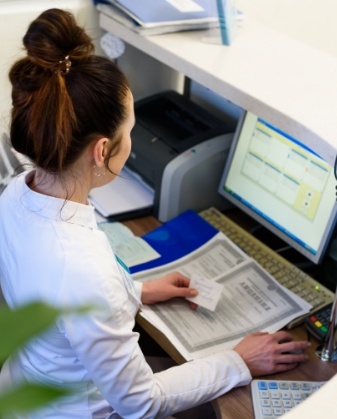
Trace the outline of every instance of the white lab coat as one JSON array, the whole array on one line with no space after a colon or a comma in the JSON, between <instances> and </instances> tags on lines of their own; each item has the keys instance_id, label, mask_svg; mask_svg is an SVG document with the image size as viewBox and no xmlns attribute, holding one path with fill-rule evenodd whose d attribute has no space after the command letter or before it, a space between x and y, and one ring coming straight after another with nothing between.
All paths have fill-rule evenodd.
<instances>
[{"instance_id":1,"label":"white lab coat","mask_svg":"<svg viewBox=\"0 0 337 419\"><path fill-rule=\"evenodd\" d=\"M145 359L138 344L138 334L133 331L135 315L140 307L141 284L134 284L129 274L117 260L104 233L97 228L93 207L39 194L29 189L25 179L30 174L24 173L13 180L0 198L0 275L3 292L9 306L16 307L29 301L40 300L58 306L76 307L85 304L93 304L93 309L87 314L63 316L46 332L32 340L17 356L6 363L0 375L0 391L12 382L28 380L75 388L75 394L59 401L38 412L19 417L44 418L114 418L136 419L145 418L162 418L213 399L235 386L247 384L252 378L242 358L234 351L230 350L154 374Z\"/></svg>"}]
</instances>

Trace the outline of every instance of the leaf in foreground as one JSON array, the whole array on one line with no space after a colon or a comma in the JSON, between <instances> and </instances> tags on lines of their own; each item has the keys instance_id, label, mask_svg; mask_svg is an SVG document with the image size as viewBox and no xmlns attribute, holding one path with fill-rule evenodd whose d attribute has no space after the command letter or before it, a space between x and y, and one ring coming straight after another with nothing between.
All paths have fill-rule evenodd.
<instances>
[{"instance_id":1,"label":"leaf in foreground","mask_svg":"<svg viewBox=\"0 0 337 419\"><path fill-rule=\"evenodd\" d=\"M82 313L88 311L91 307L85 306L74 309L61 309L39 302L34 302L27 305L19 307L13 310L6 307L0 309L0 336L4 336L5 338L1 340L0 351L0 364L2 363L19 348L23 346L29 339L47 329L57 318L60 314L73 313Z\"/></svg>"},{"instance_id":2,"label":"leaf in foreground","mask_svg":"<svg viewBox=\"0 0 337 419\"><path fill-rule=\"evenodd\" d=\"M26 412L40 407L49 403L55 399L69 394L69 391L61 388L53 388L32 384L24 384L19 386L4 394L0 394L0 416L6 414L17 412Z\"/></svg>"}]
</instances>

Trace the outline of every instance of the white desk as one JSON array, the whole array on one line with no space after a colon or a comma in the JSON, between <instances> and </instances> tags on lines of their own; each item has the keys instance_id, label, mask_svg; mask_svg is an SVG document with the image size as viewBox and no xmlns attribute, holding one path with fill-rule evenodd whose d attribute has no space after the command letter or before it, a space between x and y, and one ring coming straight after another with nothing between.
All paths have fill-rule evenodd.
<instances>
[{"instance_id":1,"label":"white desk","mask_svg":"<svg viewBox=\"0 0 337 419\"><path fill-rule=\"evenodd\" d=\"M304 142L329 162L334 164L337 147L337 30L333 19L337 16L337 1L331 0L237 0L237 5L246 15L246 19L230 47L202 42L202 38L208 35L207 31L185 32L147 37L143 37L117 23L106 15L100 13L100 27L113 33L128 43L192 79L213 90L243 108L249 110ZM322 8L316 11L313 5L318 5ZM332 52L336 40L336 55ZM318 21L315 27L309 26Z\"/></svg>"}]
</instances>

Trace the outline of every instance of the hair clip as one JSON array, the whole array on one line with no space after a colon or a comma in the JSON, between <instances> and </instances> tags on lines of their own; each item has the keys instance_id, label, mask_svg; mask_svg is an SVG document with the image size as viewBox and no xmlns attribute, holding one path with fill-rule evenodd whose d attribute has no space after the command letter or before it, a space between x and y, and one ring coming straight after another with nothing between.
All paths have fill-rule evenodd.
<instances>
[{"instance_id":1,"label":"hair clip","mask_svg":"<svg viewBox=\"0 0 337 419\"><path fill-rule=\"evenodd\" d=\"M72 64L69 58L69 55L67 55L64 60L60 60L59 63L59 67L61 74L65 75L68 74L69 71Z\"/></svg>"}]
</instances>

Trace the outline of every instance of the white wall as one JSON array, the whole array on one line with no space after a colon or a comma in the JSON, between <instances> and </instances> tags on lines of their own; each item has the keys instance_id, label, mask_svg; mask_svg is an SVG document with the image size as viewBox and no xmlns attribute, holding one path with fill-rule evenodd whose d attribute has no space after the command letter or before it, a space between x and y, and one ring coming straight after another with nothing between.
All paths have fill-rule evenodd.
<instances>
[{"instance_id":1,"label":"white wall","mask_svg":"<svg viewBox=\"0 0 337 419\"><path fill-rule=\"evenodd\" d=\"M166 90L175 90L183 94L184 82L184 76L180 73L163 64L157 60L128 44L126 44L124 54L117 60L118 64L128 77L130 81L132 92L135 100Z\"/></svg>"},{"instance_id":2,"label":"white wall","mask_svg":"<svg viewBox=\"0 0 337 419\"><path fill-rule=\"evenodd\" d=\"M11 99L10 95L11 89L8 79L8 71L13 62L17 60L22 53L22 39L30 22L36 18L43 10L54 7L72 11L78 20L80 24L84 26L91 37L95 39L99 40L101 35L98 24L98 17L92 0L0 0L0 84L1 88L0 93L0 133L8 131L9 118L11 103Z\"/></svg>"},{"instance_id":3,"label":"white wall","mask_svg":"<svg viewBox=\"0 0 337 419\"><path fill-rule=\"evenodd\" d=\"M0 133L8 131L11 102L10 94L11 88L8 78L8 71L13 62L17 60L22 53L22 39L30 22L34 19L45 9L55 7L71 10L81 25L85 27L90 36L95 40L96 52L104 55L99 45L100 38L104 32L99 28L98 15L92 0L0 0L0 84L1 88L0 99ZM126 45L125 54L117 61L128 76L130 80L135 99L167 89L173 89L182 92L183 86L183 76L133 47Z\"/></svg>"}]
</instances>

